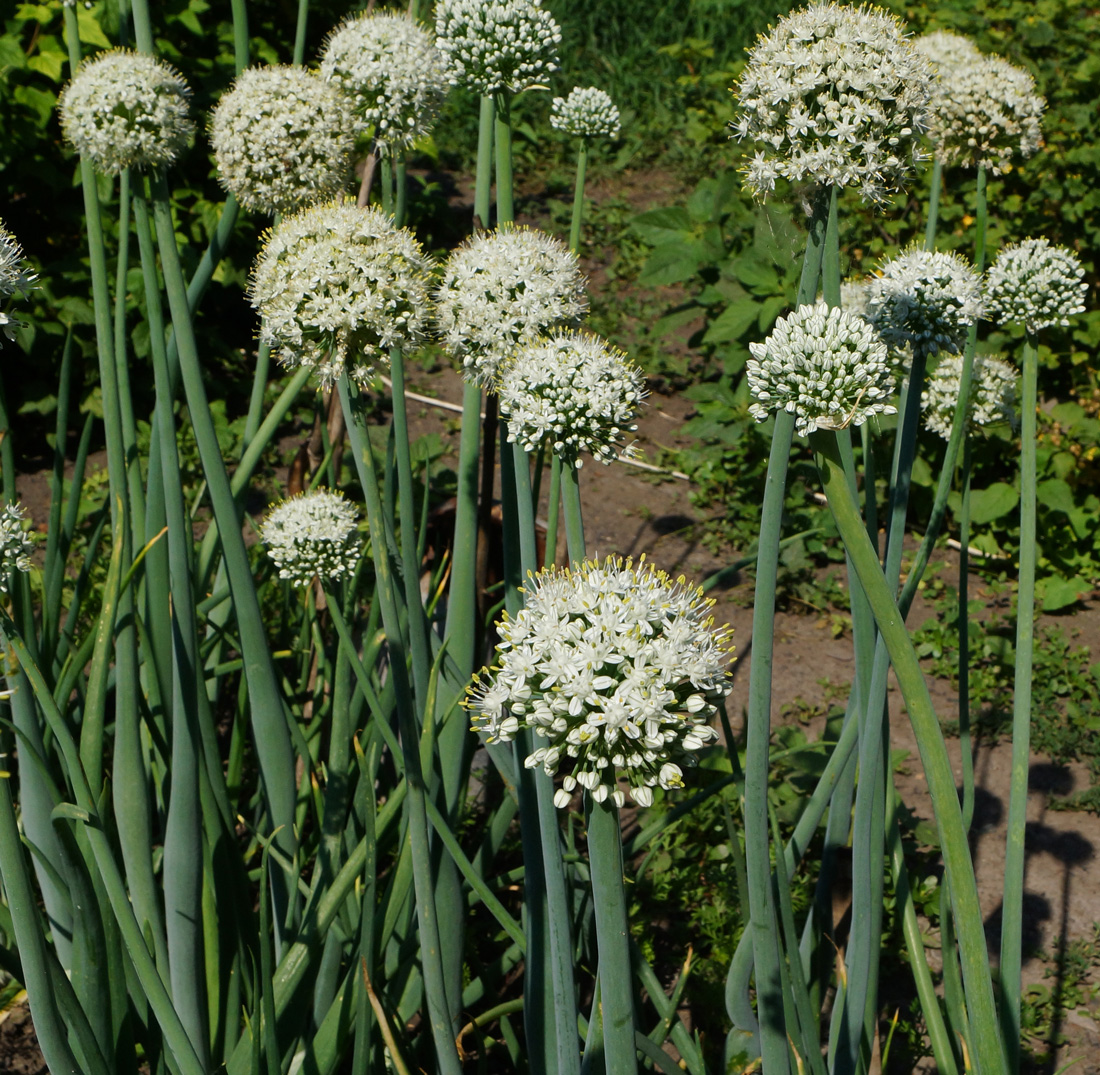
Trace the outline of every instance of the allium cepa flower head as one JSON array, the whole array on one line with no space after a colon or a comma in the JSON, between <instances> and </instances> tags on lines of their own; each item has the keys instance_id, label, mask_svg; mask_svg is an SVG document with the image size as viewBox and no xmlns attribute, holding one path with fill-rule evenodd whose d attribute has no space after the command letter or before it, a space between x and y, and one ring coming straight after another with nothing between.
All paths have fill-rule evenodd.
<instances>
[{"instance_id":1,"label":"allium cepa flower head","mask_svg":"<svg viewBox=\"0 0 1100 1075\"><path fill-rule=\"evenodd\" d=\"M600 137L614 139L620 134L620 112L607 93L595 87L575 87L566 98L555 97L552 102L550 120L551 126L567 134L584 138Z\"/></svg>"},{"instance_id":2,"label":"allium cepa flower head","mask_svg":"<svg viewBox=\"0 0 1100 1075\"><path fill-rule=\"evenodd\" d=\"M746 367L749 388L754 400L748 411L759 421L781 408L796 416L796 431L803 436L817 429L838 429L861 424L874 414L894 414L897 408L885 402L893 392L886 345L864 317L822 304L814 306L805 305L778 321L764 343L749 343L752 356Z\"/></svg>"},{"instance_id":3,"label":"allium cepa flower head","mask_svg":"<svg viewBox=\"0 0 1100 1075\"><path fill-rule=\"evenodd\" d=\"M934 86L930 109L929 136L934 145L936 157L946 165L957 164L970 168L982 165L997 175L1007 170L1015 156L1026 158L1033 155L1041 145L1041 120L1046 101L1038 94L1031 74L998 56L981 55L955 64L941 66Z\"/></svg>"},{"instance_id":4,"label":"allium cepa flower head","mask_svg":"<svg viewBox=\"0 0 1100 1075\"><path fill-rule=\"evenodd\" d=\"M324 583L353 573L359 561L361 545L358 535L358 511L341 494L322 490L290 497L273 508L261 525L261 537L281 579L289 580L295 588L307 587L316 576Z\"/></svg>"},{"instance_id":5,"label":"allium cepa flower head","mask_svg":"<svg viewBox=\"0 0 1100 1075\"><path fill-rule=\"evenodd\" d=\"M320 63L320 74L340 87L352 102L361 133L372 133L382 151L409 147L429 134L451 85L445 56L430 33L405 16L378 12L349 17L328 36Z\"/></svg>"},{"instance_id":6,"label":"allium cepa flower head","mask_svg":"<svg viewBox=\"0 0 1100 1075\"><path fill-rule=\"evenodd\" d=\"M1053 245L1044 238L1029 238L1002 248L987 273L986 294L990 319L1002 325L1023 324L1030 334L1053 325L1067 326L1071 317L1084 311L1087 291L1083 268L1077 256L1067 248Z\"/></svg>"},{"instance_id":7,"label":"allium cepa flower head","mask_svg":"<svg viewBox=\"0 0 1100 1075\"><path fill-rule=\"evenodd\" d=\"M757 196L766 196L779 177L829 186L858 188L864 200L879 204L900 185L920 155L919 140L931 91L931 69L927 60L913 49L897 19L878 8L813 3L785 17L750 50L749 59L734 89L741 113L731 127L738 138L754 140L760 148L745 170L745 183Z\"/></svg>"},{"instance_id":8,"label":"allium cepa flower head","mask_svg":"<svg viewBox=\"0 0 1100 1075\"><path fill-rule=\"evenodd\" d=\"M912 39L911 43L916 50L928 59L936 73L941 74L946 69L959 64L970 63L981 57L982 53L969 38L949 31L935 31Z\"/></svg>"},{"instance_id":9,"label":"allium cepa flower head","mask_svg":"<svg viewBox=\"0 0 1100 1075\"><path fill-rule=\"evenodd\" d=\"M1014 428L1017 423L1017 370L1010 363L996 356L979 354L974 356L967 428L1008 421ZM960 397L963 359L959 354L944 357L930 376L922 395L922 405L926 426L945 440L950 439L956 405Z\"/></svg>"},{"instance_id":10,"label":"allium cepa flower head","mask_svg":"<svg viewBox=\"0 0 1100 1075\"><path fill-rule=\"evenodd\" d=\"M643 807L652 803L652 787L682 787L682 765L693 765L695 752L718 737L708 723L731 688L729 629L713 630L710 601L682 578L674 580L648 563L610 557L603 562L586 560L573 570L552 568L530 577L524 606L513 621L506 616L501 624L496 665L475 677L465 702L474 726L492 741L511 741L523 726L547 742L525 759L527 767L541 766L554 776L565 758L572 767L555 797L556 806L566 807L579 784L599 803L610 797L619 806L625 799L617 784L617 773L625 774L633 800Z\"/></svg>"},{"instance_id":11,"label":"allium cepa flower head","mask_svg":"<svg viewBox=\"0 0 1100 1075\"><path fill-rule=\"evenodd\" d=\"M22 323L6 313L3 307L9 299L17 296L24 297L35 285L36 275L29 270L20 245L13 234L0 222L0 329L10 339L14 338L14 331Z\"/></svg>"},{"instance_id":12,"label":"allium cepa flower head","mask_svg":"<svg viewBox=\"0 0 1100 1075\"><path fill-rule=\"evenodd\" d=\"M397 227L386 213L347 202L311 207L283 220L268 236L251 275L250 299L262 316L261 341L270 344L277 358L290 369L304 364L314 370L323 386L331 385L345 370L360 382L369 378L373 363L387 360L391 347L411 348L422 342L427 320L430 262L409 230Z\"/></svg>"},{"instance_id":13,"label":"allium cepa flower head","mask_svg":"<svg viewBox=\"0 0 1100 1075\"><path fill-rule=\"evenodd\" d=\"M0 593L7 593L10 576L16 571L27 572L31 567L31 556L34 548L33 543L24 527L25 514L21 506L7 503L0 514Z\"/></svg>"},{"instance_id":14,"label":"allium cepa flower head","mask_svg":"<svg viewBox=\"0 0 1100 1075\"><path fill-rule=\"evenodd\" d=\"M195 127L189 116L189 89L183 77L172 66L148 55L118 49L105 52L81 64L71 82L62 91L58 104L64 138L102 174L117 174L126 168L163 168L174 162L191 141Z\"/></svg>"},{"instance_id":15,"label":"allium cepa flower head","mask_svg":"<svg viewBox=\"0 0 1100 1075\"><path fill-rule=\"evenodd\" d=\"M495 231L477 235L451 253L445 266L443 280L436 293L436 317L443 344L451 354L462 358L467 378L482 384L492 384L501 363L512 355L516 348L553 328L577 324L587 313L585 283L575 254L560 241L538 230L505 226Z\"/></svg>"},{"instance_id":16,"label":"allium cepa flower head","mask_svg":"<svg viewBox=\"0 0 1100 1075\"><path fill-rule=\"evenodd\" d=\"M438 47L447 55L452 82L466 86L478 94L487 95L506 90L516 93L540 84L558 67L558 46L561 40L561 28L539 0L441 0L436 7L436 30Z\"/></svg>"},{"instance_id":17,"label":"allium cepa flower head","mask_svg":"<svg viewBox=\"0 0 1100 1075\"><path fill-rule=\"evenodd\" d=\"M913 248L885 262L878 274L868 281L868 318L889 346L900 349L906 346L922 350L926 357L942 351L957 353L964 343L968 328L979 319L983 306L982 277L962 256Z\"/></svg>"},{"instance_id":18,"label":"allium cepa flower head","mask_svg":"<svg viewBox=\"0 0 1100 1075\"><path fill-rule=\"evenodd\" d=\"M615 460L624 433L636 430L635 415L637 407L647 393L642 373L620 352L595 335L574 331L560 331L522 346L503 366L498 385L501 414L507 418L509 443L517 442L528 452L536 450L547 438L554 452L567 464L578 468L582 465L581 452L589 452L605 465Z\"/></svg>"},{"instance_id":19,"label":"allium cepa flower head","mask_svg":"<svg viewBox=\"0 0 1100 1075\"><path fill-rule=\"evenodd\" d=\"M354 146L354 133L350 102L341 90L316 74L299 67L277 66L245 69L213 110L209 132L220 183L245 209L269 214L286 213L339 195L349 177Z\"/></svg>"}]
</instances>

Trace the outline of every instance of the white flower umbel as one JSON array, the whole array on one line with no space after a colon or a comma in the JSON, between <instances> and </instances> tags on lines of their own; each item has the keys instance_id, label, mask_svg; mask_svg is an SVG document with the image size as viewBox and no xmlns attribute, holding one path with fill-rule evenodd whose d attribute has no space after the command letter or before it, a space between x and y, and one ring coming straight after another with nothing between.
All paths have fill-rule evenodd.
<instances>
[{"instance_id":1,"label":"white flower umbel","mask_svg":"<svg viewBox=\"0 0 1100 1075\"><path fill-rule=\"evenodd\" d=\"M353 573L359 561L361 548L358 532L358 511L341 494L320 490L288 498L272 509L261 525L261 537L281 579L287 580L296 588L308 586L316 576L324 583Z\"/></svg>"},{"instance_id":2,"label":"white flower umbel","mask_svg":"<svg viewBox=\"0 0 1100 1075\"><path fill-rule=\"evenodd\" d=\"M410 231L395 226L391 217L376 208L360 208L352 203L338 203L308 208L284 220L269 236L252 272L250 302L262 314L261 341L269 344L278 359L288 367L311 366L323 386L329 386L345 371L361 382L369 378L374 362L387 361L391 347L412 348L423 341L427 317L430 263Z\"/></svg>"},{"instance_id":3,"label":"white flower umbel","mask_svg":"<svg viewBox=\"0 0 1100 1075\"><path fill-rule=\"evenodd\" d=\"M21 506L8 503L0 514L0 593L7 593L10 576L16 571L27 572L31 567L31 555L34 549L33 543L24 526L25 516Z\"/></svg>"},{"instance_id":4,"label":"white flower umbel","mask_svg":"<svg viewBox=\"0 0 1100 1075\"><path fill-rule=\"evenodd\" d=\"M579 453L588 452L605 465L613 461L622 447L622 434L636 430L635 411L647 393L641 370L629 362L625 354L594 335L575 331L562 331L523 346L504 366L499 382L500 413L508 419L508 442L517 442L528 452L536 450L546 439L565 464L579 468L583 464Z\"/></svg>"},{"instance_id":5,"label":"white flower umbel","mask_svg":"<svg viewBox=\"0 0 1100 1075\"><path fill-rule=\"evenodd\" d=\"M734 89L741 113L731 126L738 139L750 139L761 147L745 170L745 183L757 196L766 196L779 177L829 186L858 188L864 200L879 204L904 181L914 159L920 159L919 133L924 125L933 72L927 60L912 48L898 20L880 9L815 2L781 20L769 34L760 36Z\"/></svg>"},{"instance_id":6,"label":"white flower umbel","mask_svg":"<svg viewBox=\"0 0 1100 1075\"><path fill-rule=\"evenodd\" d=\"M382 12L352 16L335 29L327 39L320 63L320 75L340 86L352 102L361 133L371 133L383 152L409 147L429 134L450 87L447 60L429 32L405 16Z\"/></svg>"},{"instance_id":7,"label":"white flower umbel","mask_svg":"<svg viewBox=\"0 0 1100 1075\"><path fill-rule=\"evenodd\" d=\"M10 339L14 339L14 332L22 323L8 314L4 308L10 298L23 297L35 286L36 275L29 270L20 245L13 234L0 222L0 329Z\"/></svg>"},{"instance_id":8,"label":"white flower umbel","mask_svg":"<svg viewBox=\"0 0 1100 1075\"><path fill-rule=\"evenodd\" d=\"M584 787L598 803L609 797L622 806L616 774L623 773L639 806L652 803L652 787L672 788L682 786L682 766L695 764L695 752L718 737L709 723L731 686L729 628L713 629L712 603L681 577L677 581L646 563L611 557L602 562L585 561L574 570L551 568L529 578L524 606L513 621L506 616L501 624L496 665L476 676L465 701L475 728L493 741L510 741L525 726L547 742L526 759L527 768L541 765L548 774L556 775L564 758L573 764L554 800L559 807L567 806L577 786Z\"/></svg>"},{"instance_id":9,"label":"white flower umbel","mask_svg":"<svg viewBox=\"0 0 1100 1075\"><path fill-rule=\"evenodd\" d=\"M116 174L127 168L162 168L174 162L191 141L195 126L189 117L189 88L181 75L172 66L150 56L119 49L102 53L80 65L73 80L62 90L58 103L64 138L102 174Z\"/></svg>"},{"instance_id":10,"label":"white flower umbel","mask_svg":"<svg viewBox=\"0 0 1100 1075\"><path fill-rule=\"evenodd\" d=\"M1006 422L1016 427L1018 406L1017 371L1013 365L996 356L978 354L974 356L967 428ZM922 405L926 426L945 440L950 438L956 406L960 396L963 359L958 355L950 355L941 360L930 376L922 395Z\"/></svg>"},{"instance_id":11,"label":"white flower umbel","mask_svg":"<svg viewBox=\"0 0 1100 1075\"><path fill-rule=\"evenodd\" d=\"M607 93L595 87L575 87L566 98L555 97L552 102L550 120L551 126L567 134L584 138L599 137L613 139L620 134L620 112Z\"/></svg>"},{"instance_id":12,"label":"white flower umbel","mask_svg":"<svg viewBox=\"0 0 1100 1075\"><path fill-rule=\"evenodd\" d=\"M961 63L969 63L981 58L982 54L975 44L967 37L947 31L936 31L912 39L912 46L928 59L935 71L942 74L945 70Z\"/></svg>"},{"instance_id":13,"label":"white flower umbel","mask_svg":"<svg viewBox=\"0 0 1100 1075\"><path fill-rule=\"evenodd\" d=\"M840 291L840 304L841 308L851 313L866 317L870 298L869 289L869 280L864 277L859 279L847 279L841 282Z\"/></svg>"},{"instance_id":14,"label":"white flower umbel","mask_svg":"<svg viewBox=\"0 0 1100 1075\"><path fill-rule=\"evenodd\" d=\"M1029 238L1001 249L987 273L986 294L990 319L1002 325L1023 324L1030 334L1053 325L1068 326L1070 317L1083 312L1087 286L1082 265L1075 254L1067 248L1053 245L1044 238Z\"/></svg>"},{"instance_id":15,"label":"white flower umbel","mask_svg":"<svg viewBox=\"0 0 1100 1075\"><path fill-rule=\"evenodd\" d=\"M482 96L505 90L517 93L545 82L547 76L558 68L558 46L561 40L560 28L549 12L542 8L540 0L441 0L436 9L437 46L447 55L452 82L466 86Z\"/></svg>"},{"instance_id":16,"label":"white flower umbel","mask_svg":"<svg viewBox=\"0 0 1100 1075\"><path fill-rule=\"evenodd\" d=\"M861 424L874 414L894 414L897 408L885 402L892 394L892 376L887 360L887 348L876 331L862 316L820 304L802 306L785 318L779 319L764 343L749 343L752 356L746 367L749 388L754 400L748 411L759 421L781 409L796 415L796 431L803 436L817 429L838 429Z\"/></svg>"},{"instance_id":17,"label":"white flower umbel","mask_svg":"<svg viewBox=\"0 0 1100 1075\"><path fill-rule=\"evenodd\" d=\"M269 214L285 213L338 196L350 176L355 137L350 102L340 89L304 68L285 66L245 69L218 103L211 117L210 135L220 182L247 210Z\"/></svg>"},{"instance_id":18,"label":"white flower umbel","mask_svg":"<svg viewBox=\"0 0 1100 1075\"><path fill-rule=\"evenodd\" d=\"M436 317L445 348L453 355L462 359L467 378L482 384L492 383L500 365L521 345L558 326L576 325L587 313L585 284L576 255L563 243L537 230L507 226L496 231L477 235L455 250L446 263L442 282L436 294Z\"/></svg>"},{"instance_id":19,"label":"white flower umbel","mask_svg":"<svg viewBox=\"0 0 1100 1075\"><path fill-rule=\"evenodd\" d=\"M960 255L912 248L886 262L877 275L869 279L867 316L889 346L900 350L906 347L922 350L927 358L944 350L953 354L960 351L969 328L981 315L983 307L982 279L979 273Z\"/></svg>"},{"instance_id":20,"label":"white flower umbel","mask_svg":"<svg viewBox=\"0 0 1100 1075\"><path fill-rule=\"evenodd\" d=\"M957 164L967 167L984 166L996 175L1006 171L1015 157L1031 157L1041 145L1041 120L1046 101L1037 93L1033 77L1026 71L997 56L980 55L968 60L941 67L934 88L930 110L929 133L937 158L946 165Z\"/></svg>"}]
</instances>

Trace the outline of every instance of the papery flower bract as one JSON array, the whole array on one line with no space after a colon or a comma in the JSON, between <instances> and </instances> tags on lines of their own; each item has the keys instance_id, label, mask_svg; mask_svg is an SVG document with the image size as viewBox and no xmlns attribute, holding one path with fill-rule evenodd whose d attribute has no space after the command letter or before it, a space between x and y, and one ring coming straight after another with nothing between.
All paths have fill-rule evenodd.
<instances>
[{"instance_id":1,"label":"papery flower bract","mask_svg":"<svg viewBox=\"0 0 1100 1075\"><path fill-rule=\"evenodd\" d=\"M779 177L840 187L856 186L866 202L881 203L889 192L898 188L920 154L919 138L931 90L932 71L927 61L911 47L898 20L880 9L815 2L783 18L769 34L760 36L734 89L741 112L731 127L738 138L754 140L761 148L745 169L745 184L758 196L766 195Z\"/></svg>"},{"instance_id":2,"label":"papery flower bract","mask_svg":"<svg viewBox=\"0 0 1100 1075\"><path fill-rule=\"evenodd\" d=\"M324 583L353 573L360 559L361 543L358 533L358 511L341 494L320 490L288 498L272 509L261 524L260 535L281 579L288 580L296 588L308 586L316 576Z\"/></svg>"},{"instance_id":3,"label":"papery flower bract","mask_svg":"<svg viewBox=\"0 0 1100 1075\"><path fill-rule=\"evenodd\" d=\"M529 577L524 606L513 621L507 615L501 624L496 665L476 676L464 702L475 728L494 740L509 741L525 726L546 742L524 762L554 775L565 758L573 761L554 804L564 807L579 784L598 802L610 798L620 805L624 798L617 785L617 774L623 772L639 805L651 803L653 787L669 788L682 786L682 765L694 765L696 751L718 738L709 722L731 687L729 629L713 630L712 603L682 578L675 580L646 563L611 557L602 562L585 561L574 570L551 568Z\"/></svg>"},{"instance_id":4,"label":"papery flower bract","mask_svg":"<svg viewBox=\"0 0 1100 1075\"><path fill-rule=\"evenodd\" d=\"M482 384L492 384L499 366L522 343L527 342L555 327L577 324L587 313L585 284L576 255L563 243L537 230L509 226L476 236L452 252L445 266L443 280L436 293L436 318L446 350L463 361L467 378Z\"/></svg>"},{"instance_id":5,"label":"papery flower bract","mask_svg":"<svg viewBox=\"0 0 1100 1075\"><path fill-rule=\"evenodd\" d=\"M612 139L618 137L620 130L620 112L607 93L595 87L575 87L566 98L555 97L552 102L550 118L551 126L567 134L584 138L603 137Z\"/></svg>"},{"instance_id":6,"label":"papery flower bract","mask_svg":"<svg viewBox=\"0 0 1100 1075\"><path fill-rule=\"evenodd\" d=\"M14 330L23 323L8 314L3 307L7 300L17 296L25 297L35 285L36 275L29 270L21 246L13 235L0 220L0 329L10 339L14 339Z\"/></svg>"},{"instance_id":7,"label":"papery flower bract","mask_svg":"<svg viewBox=\"0 0 1100 1075\"><path fill-rule=\"evenodd\" d=\"M779 319L764 343L749 343L752 356L746 367L749 388L754 400L748 410L759 422L781 408L796 416L796 431L803 436L817 429L838 429L863 423L873 414L892 414L897 408L885 402L892 395L892 380L885 343L863 316L820 304L802 306L785 318Z\"/></svg>"},{"instance_id":8,"label":"papery flower bract","mask_svg":"<svg viewBox=\"0 0 1100 1075\"><path fill-rule=\"evenodd\" d=\"M437 47L432 35L406 16L379 12L349 17L328 36L320 62L320 75L340 86L351 101L362 132L371 132L383 152L408 147L429 134L451 85L445 54Z\"/></svg>"},{"instance_id":9,"label":"papery flower bract","mask_svg":"<svg viewBox=\"0 0 1100 1075\"><path fill-rule=\"evenodd\" d=\"M623 433L635 430L634 412L646 394L642 371L629 362L625 354L594 335L575 331L562 331L522 346L505 364L499 377L500 414L508 419L508 442L518 442L527 452L534 451L546 439L565 464L581 467L580 452L588 451L605 465L615 460Z\"/></svg>"},{"instance_id":10,"label":"papery flower bract","mask_svg":"<svg viewBox=\"0 0 1100 1075\"><path fill-rule=\"evenodd\" d=\"M286 367L310 366L327 387L345 371L361 382L369 378L374 362L387 360L391 347L411 348L422 342L428 314L430 263L410 231L396 226L390 216L375 208L360 208L349 202L311 207L283 220L269 235L253 269L250 287L251 303L262 315L260 338Z\"/></svg>"},{"instance_id":11,"label":"papery flower bract","mask_svg":"<svg viewBox=\"0 0 1100 1075\"><path fill-rule=\"evenodd\" d=\"M1033 78L1029 73L998 56L980 55L952 64L942 64L934 85L929 118L929 137L934 144L936 157L946 165L956 164L972 168L981 164L997 176L1008 169L1014 156L1031 157L1041 145L1041 120L1046 101L1037 92Z\"/></svg>"},{"instance_id":12,"label":"papery flower bract","mask_svg":"<svg viewBox=\"0 0 1100 1075\"><path fill-rule=\"evenodd\" d=\"M1010 363L996 356L976 354L974 358L967 422L968 428L1008 421L1014 428L1017 423L1017 371ZM963 357L951 354L940 361L930 376L922 395L922 405L926 426L945 440L950 438L956 406L960 396Z\"/></svg>"},{"instance_id":13,"label":"papery flower bract","mask_svg":"<svg viewBox=\"0 0 1100 1075\"><path fill-rule=\"evenodd\" d=\"M960 255L912 248L884 263L879 273L867 280L868 302L866 315L888 345L897 349L908 347L923 350L926 357L944 351L955 353L961 350L969 328L981 315L983 307L982 279L979 273Z\"/></svg>"},{"instance_id":14,"label":"papery flower bract","mask_svg":"<svg viewBox=\"0 0 1100 1075\"><path fill-rule=\"evenodd\" d=\"M549 12L542 8L540 0L441 0L436 7L437 46L447 55L452 82L466 86L482 96L506 90L516 93L539 84L558 67L558 46L561 40L560 28Z\"/></svg>"},{"instance_id":15,"label":"papery flower bract","mask_svg":"<svg viewBox=\"0 0 1100 1075\"><path fill-rule=\"evenodd\" d=\"M1084 311L1087 291L1083 267L1075 254L1067 248L1053 245L1045 238L1029 238L1001 249L986 275L986 296L990 319L1003 325L1022 324L1031 334L1053 325L1068 326L1070 317Z\"/></svg>"},{"instance_id":16,"label":"papery flower bract","mask_svg":"<svg viewBox=\"0 0 1100 1075\"><path fill-rule=\"evenodd\" d=\"M15 571L26 572L31 568L31 555L34 549L33 542L24 527L25 514L21 506L8 503L0 514L0 593L7 593L10 575Z\"/></svg>"},{"instance_id":17,"label":"papery flower bract","mask_svg":"<svg viewBox=\"0 0 1100 1075\"><path fill-rule=\"evenodd\" d=\"M82 63L57 100L64 138L102 174L116 174L127 168L162 168L174 162L191 141L195 126L189 117L189 89L181 74L168 64L148 55L117 49L102 53Z\"/></svg>"},{"instance_id":18,"label":"papery flower bract","mask_svg":"<svg viewBox=\"0 0 1100 1075\"><path fill-rule=\"evenodd\" d=\"M967 37L947 31L935 31L930 33L911 39L912 46L927 59L937 73L958 64L971 62L983 56L977 46ZM937 92L934 87L933 96Z\"/></svg>"},{"instance_id":19,"label":"papery flower bract","mask_svg":"<svg viewBox=\"0 0 1100 1075\"><path fill-rule=\"evenodd\" d=\"M212 114L209 132L221 185L247 210L269 214L286 213L339 195L350 175L355 140L350 102L340 89L315 74L297 66L249 68L240 74L229 91L222 96Z\"/></svg>"}]
</instances>

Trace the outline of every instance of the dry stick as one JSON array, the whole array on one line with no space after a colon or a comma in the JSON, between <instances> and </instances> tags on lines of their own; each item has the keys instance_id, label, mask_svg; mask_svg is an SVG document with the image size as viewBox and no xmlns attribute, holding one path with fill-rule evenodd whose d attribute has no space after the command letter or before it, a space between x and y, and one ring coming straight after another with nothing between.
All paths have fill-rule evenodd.
<instances>
[{"instance_id":1,"label":"dry stick","mask_svg":"<svg viewBox=\"0 0 1100 1075\"><path fill-rule=\"evenodd\" d=\"M376 149L372 147L364 161L363 174L357 200L357 206L363 208L368 205L373 179L377 164L378 158Z\"/></svg>"}]
</instances>

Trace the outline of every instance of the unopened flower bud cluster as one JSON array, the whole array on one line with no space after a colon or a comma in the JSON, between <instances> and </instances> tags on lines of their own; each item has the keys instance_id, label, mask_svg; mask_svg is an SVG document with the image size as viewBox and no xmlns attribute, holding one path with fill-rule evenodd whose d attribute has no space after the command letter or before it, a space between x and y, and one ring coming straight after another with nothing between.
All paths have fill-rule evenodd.
<instances>
[{"instance_id":1,"label":"unopened flower bud cluster","mask_svg":"<svg viewBox=\"0 0 1100 1075\"><path fill-rule=\"evenodd\" d=\"M320 490L284 500L268 514L261 526L261 537L281 579L287 580L296 588L308 586L316 576L324 583L353 573L359 561L361 545L358 535L358 511L341 494Z\"/></svg>"},{"instance_id":2,"label":"unopened flower bud cluster","mask_svg":"<svg viewBox=\"0 0 1100 1075\"><path fill-rule=\"evenodd\" d=\"M271 215L290 212L340 194L350 174L354 135L350 103L341 90L316 74L299 67L275 66L244 70L218 104L211 118L210 137L221 184L247 209Z\"/></svg>"},{"instance_id":3,"label":"unopened flower bud cluster","mask_svg":"<svg viewBox=\"0 0 1100 1075\"><path fill-rule=\"evenodd\" d=\"M506 616L501 624L496 666L476 676L465 703L475 727L493 741L511 741L524 726L547 742L525 759L554 776L565 759L573 763L554 799L559 808L568 806L576 788L585 788L597 803L609 798L620 806L626 798L618 786L618 773L624 774L637 805L651 805L654 787L671 788L682 786L682 765L694 765L696 751L718 738L709 722L729 689L729 629L714 630L710 610L712 603L682 578L675 581L645 562L609 558L603 562L585 561L574 570L548 569L531 578L524 605L513 621Z\"/></svg>"},{"instance_id":4,"label":"unopened flower bud cluster","mask_svg":"<svg viewBox=\"0 0 1100 1075\"><path fill-rule=\"evenodd\" d=\"M0 513L0 593L7 593L10 575L15 571L26 572L31 568L31 556L34 546L24 527L24 511L19 505L7 504Z\"/></svg>"},{"instance_id":5,"label":"unopened flower bud cluster","mask_svg":"<svg viewBox=\"0 0 1100 1075\"><path fill-rule=\"evenodd\" d=\"M343 89L353 103L360 133L372 133L382 151L406 148L429 134L451 85L445 54L437 48L433 36L406 16L387 13L373 13L350 18L334 30L326 42L320 63L320 74Z\"/></svg>"},{"instance_id":6,"label":"unopened flower bud cluster","mask_svg":"<svg viewBox=\"0 0 1100 1075\"><path fill-rule=\"evenodd\" d=\"M1021 324L1031 333L1056 325L1067 326L1071 317L1084 311L1087 291L1083 267L1075 254L1066 248L1054 245L1044 238L1030 238L1002 248L987 273L986 290L989 318L1002 325Z\"/></svg>"},{"instance_id":7,"label":"unopened flower bud cluster","mask_svg":"<svg viewBox=\"0 0 1100 1075\"><path fill-rule=\"evenodd\" d=\"M967 420L968 427L989 425L1004 421L1016 426L1018 401L1017 386L1017 371L1011 364L996 356L977 354L973 360L972 378ZM950 439L956 406L960 397L963 359L960 355L952 355L943 359L929 378L922 395L922 404L926 425L945 440Z\"/></svg>"},{"instance_id":8,"label":"unopened flower bud cluster","mask_svg":"<svg viewBox=\"0 0 1100 1075\"><path fill-rule=\"evenodd\" d=\"M438 47L447 55L451 80L483 96L506 90L516 93L542 83L558 66L558 46L561 40L560 27L539 0L441 0L436 9L436 30Z\"/></svg>"},{"instance_id":9,"label":"unopened flower bud cluster","mask_svg":"<svg viewBox=\"0 0 1100 1075\"><path fill-rule=\"evenodd\" d=\"M613 139L619 135L621 124L619 111L607 93L595 87L575 87L566 98L555 97L552 102L550 118L551 126L567 134L584 138L600 137Z\"/></svg>"},{"instance_id":10,"label":"unopened flower bud cluster","mask_svg":"<svg viewBox=\"0 0 1100 1075\"><path fill-rule=\"evenodd\" d=\"M36 275L29 270L20 245L13 234L0 222L0 329L10 339L14 338L14 330L23 323L9 315L3 308L9 299L18 296L25 296L35 285Z\"/></svg>"},{"instance_id":11,"label":"unopened flower bud cluster","mask_svg":"<svg viewBox=\"0 0 1100 1075\"><path fill-rule=\"evenodd\" d=\"M818 429L837 429L861 424L874 414L892 414L897 409L887 401L894 392L886 345L868 321L860 315L822 304L802 306L785 318L780 318L764 343L749 343L752 356L745 369L753 401L748 410L759 422L780 409L796 415L796 431L802 436Z\"/></svg>"},{"instance_id":12,"label":"unopened flower bud cluster","mask_svg":"<svg viewBox=\"0 0 1100 1075\"><path fill-rule=\"evenodd\" d=\"M646 393L643 375L622 353L594 335L566 330L523 346L505 365L498 387L501 414L507 418L509 442L517 442L529 453L548 440L554 452L569 466L582 466L581 452L587 452L606 465L613 461L621 450L623 434L636 429L635 412Z\"/></svg>"},{"instance_id":13,"label":"unopened flower bud cluster","mask_svg":"<svg viewBox=\"0 0 1100 1075\"><path fill-rule=\"evenodd\" d=\"M168 64L147 55L119 49L105 52L81 65L72 81L63 89L58 102L63 133L67 141L102 174L117 174L126 168L162 168L174 162L191 141L195 126L189 117L189 88L181 75Z\"/></svg>"},{"instance_id":14,"label":"unopened flower bud cluster","mask_svg":"<svg viewBox=\"0 0 1100 1075\"><path fill-rule=\"evenodd\" d=\"M734 89L741 113L731 126L738 139L751 139L761 147L745 170L745 183L756 195L765 196L780 178L858 189L866 202L879 203L900 184L920 155L919 134L924 125L932 78L929 62L911 47L897 19L881 10L815 2L783 18L769 34L760 36Z\"/></svg>"}]
</instances>

